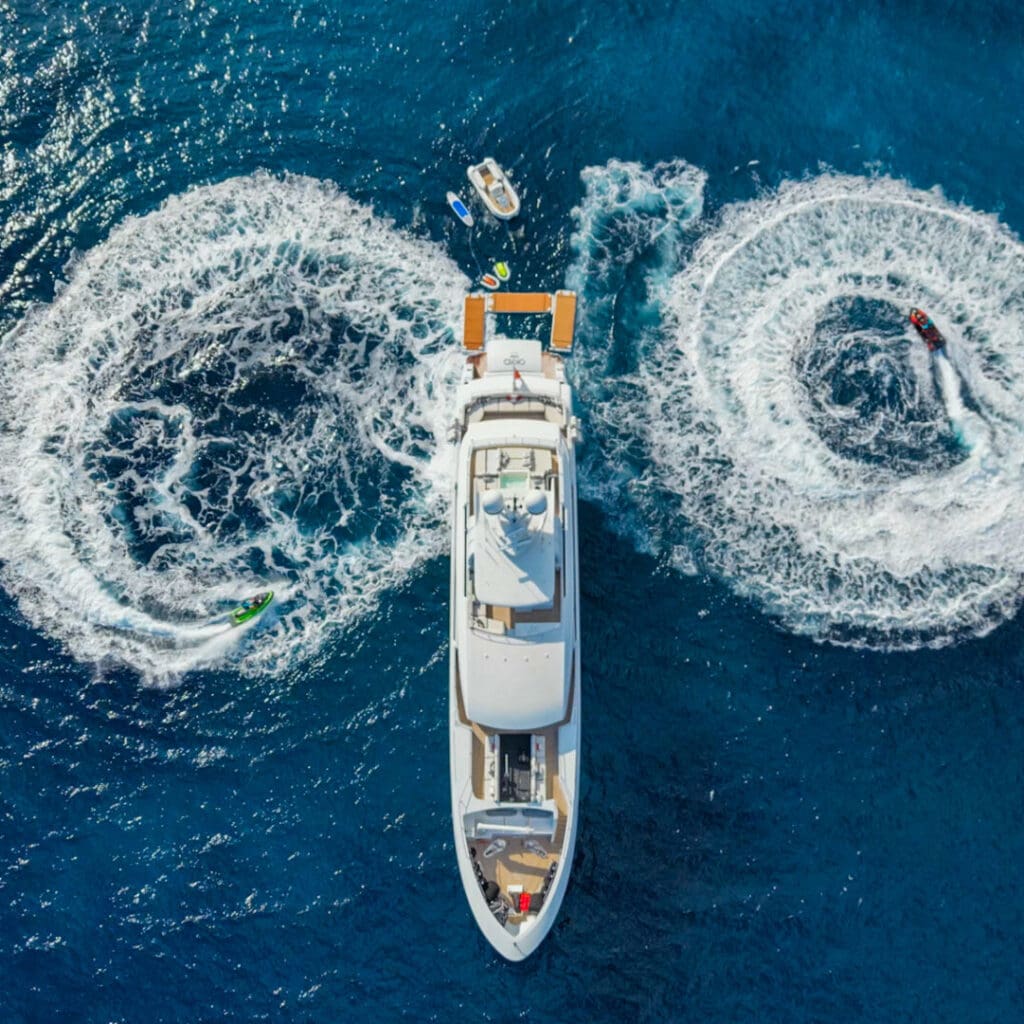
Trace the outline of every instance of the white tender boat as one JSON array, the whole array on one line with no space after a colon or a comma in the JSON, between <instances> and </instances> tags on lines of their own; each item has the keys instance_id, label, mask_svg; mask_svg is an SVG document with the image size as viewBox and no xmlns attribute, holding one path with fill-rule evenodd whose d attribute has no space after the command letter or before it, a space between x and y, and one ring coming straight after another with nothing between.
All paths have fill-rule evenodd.
<instances>
[{"instance_id":1,"label":"white tender boat","mask_svg":"<svg viewBox=\"0 0 1024 1024\"><path fill-rule=\"evenodd\" d=\"M486 157L483 162L469 167L467 171L467 176L487 208L497 219L510 220L520 213L520 200L504 172L492 157Z\"/></svg>"},{"instance_id":2,"label":"white tender boat","mask_svg":"<svg viewBox=\"0 0 1024 1024\"><path fill-rule=\"evenodd\" d=\"M579 432L561 353L571 350L575 313L575 294L500 293L467 296L464 341L468 357L459 388L453 434L457 447L451 562L450 766L456 858L467 899L479 927L495 949L509 960L521 960L534 951L553 925L568 884L578 821L580 746L580 665L575 451ZM486 312L554 314L549 351L538 341L484 336Z\"/></svg>"}]
</instances>

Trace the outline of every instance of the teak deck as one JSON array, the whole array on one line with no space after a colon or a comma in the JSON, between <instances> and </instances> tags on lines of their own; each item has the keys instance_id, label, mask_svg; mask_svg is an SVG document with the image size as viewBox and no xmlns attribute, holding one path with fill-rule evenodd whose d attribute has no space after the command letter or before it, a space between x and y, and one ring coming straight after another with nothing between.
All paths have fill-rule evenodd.
<instances>
[{"instance_id":1,"label":"teak deck","mask_svg":"<svg viewBox=\"0 0 1024 1024\"><path fill-rule=\"evenodd\" d=\"M484 295L468 295L465 299L464 331L463 346L468 351L483 351L485 337L485 323L486 301Z\"/></svg>"},{"instance_id":2,"label":"teak deck","mask_svg":"<svg viewBox=\"0 0 1024 1024\"><path fill-rule=\"evenodd\" d=\"M550 311L552 303L552 295L544 293L516 292L494 293L490 298L490 312L497 313L525 314L546 313Z\"/></svg>"},{"instance_id":3,"label":"teak deck","mask_svg":"<svg viewBox=\"0 0 1024 1024\"><path fill-rule=\"evenodd\" d=\"M495 293L490 295L474 294L465 296L463 347L467 352L478 353L485 349L486 313L513 314L541 314L552 313L551 348L561 353L569 353L573 346L577 298L574 292L561 290L552 295L548 293L514 292Z\"/></svg>"},{"instance_id":4,"label":"teak deck","mask_svg":"<svg viewBox=\"0 0 1024 1024\"><path fill-rule=\"evenodd\" d=\"M576 297L575 293L567 291L556 292L550 345L556 351L570 351L573 344L576 307Z\"/></svg>"}]
</instances>

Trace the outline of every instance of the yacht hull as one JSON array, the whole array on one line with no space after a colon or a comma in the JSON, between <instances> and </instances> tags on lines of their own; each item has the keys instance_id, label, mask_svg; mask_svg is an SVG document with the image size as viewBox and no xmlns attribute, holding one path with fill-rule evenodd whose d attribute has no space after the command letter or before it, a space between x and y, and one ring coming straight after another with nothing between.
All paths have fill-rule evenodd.
<instances>
[{"instance_id":1,"label":"yacht hull","mask_svg":"<svg viewBox=\"0 0 1024 1024\"><path fill-rule=\"evenodd\" d=\"M451 800L456 862L473 918L492 947L507 960L519 961L533 953L553 928L569 885L577 833L581 737L581 684L579 630L576 447L578 428L561 357L543 352L541 342L499 338L486 345L469 320L475 297L468 297L466 349L477 354L467 358L452 435L457 447L452 523L449 712Z\"/></svg>"}]
</instances>

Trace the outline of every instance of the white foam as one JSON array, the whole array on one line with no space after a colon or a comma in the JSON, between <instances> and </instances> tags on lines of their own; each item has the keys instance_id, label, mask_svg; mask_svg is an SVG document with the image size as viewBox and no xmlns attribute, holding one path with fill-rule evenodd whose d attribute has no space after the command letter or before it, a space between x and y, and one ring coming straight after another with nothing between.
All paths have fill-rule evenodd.
<instances>
[{"instance_id":1,"label":"white foam","mask_svg":"<svg viewBox=\"0 0 1024 1024\"><path fill-rule=\"evenodd\" d=\"M657 325L659 312L650 302L650 290L664 283L679 263L681 245L689 226L700 216L707 174L682 160L667 161L650 168L636 162L613 160L604 165L587 167L580 173L585 193L572 214L576 226L569 242L574 255L566 276L566 286L579 294L576 349L570 370L579 387L583 413L601 443L584 446L580 488L586 497L602 502L616 520L628 520L630 510L620 499L631 475L621 454L632 440L621 431L607 399L611 391L620 397L628 382L623 378L636 368L639 334Z\"/></svg>"},{"instance_id":2,"label":"white foam","mask_svg":"<svg viewBox=\"0 0 1024 1024\"><path fill-rule=\"evenodd\" d=\"M580 204L572 212L576 227L569 241L575 257L567 272L566 285L587 298L580 311L590 342L585 351L590 358L602 351L599 334L612 331L611 311L625 284L629 268L639 259L646 259L654 267L673 268L682 231L701 213L706 173L681 160L662 162L649 169L638 163L613 160L604 165L587 167L580 173L585 192Z\"/></svg>"},{"instance_id":3,"label":"white foam","mask_svg":"<svg viewBox=\"0 0 1024 1024\"><path fill-rule=\"evenodd\" d=\"M797 631L842 643L892 648L940 645L965 635L985 633L1017 611L1024 568L1024 246L997 219L890 179L824 175L726 209L701 241L688 264L663 288L664 341L648 347L639 370L640 391L615 400L606 417L641 435L650 461L650 488L637 490L649 523L673 505L670 533L698 532L704 562ZM903 318L912 304L926 308L949 339L949 362L937 358L938 390L931 381L933 359L908 327L903 338L884 336L877 324L826 339L822 327L841 303L870 302ZM896 404L859 423L855 444L844 431L857 408L820 393L837 371L828 360L841 361L874 402L891 386ZM932 447L916 461L874 457L885 433L895 450L911 438L909 411L924 417L918 437L933 436ZM960 454L939 458L946 433L963 441ZM929 394L942 398L929 422ZM962 380L979 412L964 405Z\"/></svg>"},{"instance_id":4,"label":"white foam","mask_svg":"<svg viewBox=\"0 0 1024 1024\"><path fill-rule=\"evenodd\" d=\"M576 267L575 274L586 278L585 266L592 267L604 258L608 262L618 262L686 225L701 211L707 176L704 171L678 159L659 163L650 168L635 162L614 159L605 164L585 167L580 175L584 188L584 198L572 213L577 226L572 239L573 249L589 261L584 267ZM623 238L632 239L632 245L622 245ZM614 252L609 243L614 236Z\"/></svg>"},{"instance_id":5,"label":"white foam","mask_svg":"<svg viewBox=\"0 0 1024 1024\"><path fill-rule=\"evenodd\" d=\"M956 437L961 444L975 456L975 460L989 466L993 465L988 457L991 448L992 432L983 418L970 410L964 402L960 377L947 358L939 356L936 360L936 368L945 406Z\"/></svg>"},{"instance_id":6,"label":"white foam","mask_svg":"<svg viewBox=\"0 0 1024 1024\"><path fill-rule=\"evenodd\" d=\"M27 617L83 660L124 662L157 681L230 658L250 672L275 667L318 648L329 625L346 624L372 610L378 595L443 546L449 451L444 442L445 401L459 361L447 327L457 321L465 279L438 247L400 232L326 182L259 174L189 191L147 217L128 220L71 268L68 282L51 305L34 309L4 340L0 365L0 458L7 470L0 481L0 556L3 581ZM253 626L260 640L238 643L249 630L233 629L222 619L230 604L270 585L279 597Z\"/></svg>"}]
</instances>

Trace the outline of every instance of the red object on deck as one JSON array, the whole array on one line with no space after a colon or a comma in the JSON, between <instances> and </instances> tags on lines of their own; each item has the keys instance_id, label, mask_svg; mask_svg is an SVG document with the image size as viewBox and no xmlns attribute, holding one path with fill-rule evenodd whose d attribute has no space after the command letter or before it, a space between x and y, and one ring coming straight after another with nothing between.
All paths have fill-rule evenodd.
<instances>
[{"instance_id":1,"label":"red object on deck","mask_svg":"<svg viewBox=\"0 0 1024 1024\"><path fill-rule=\"evenodd\" d=\"M521 913L525 913L529 911L531 900L531 894L528 892L522 892L519 896L519 910Z\"/></svg>"}]
</instances>

